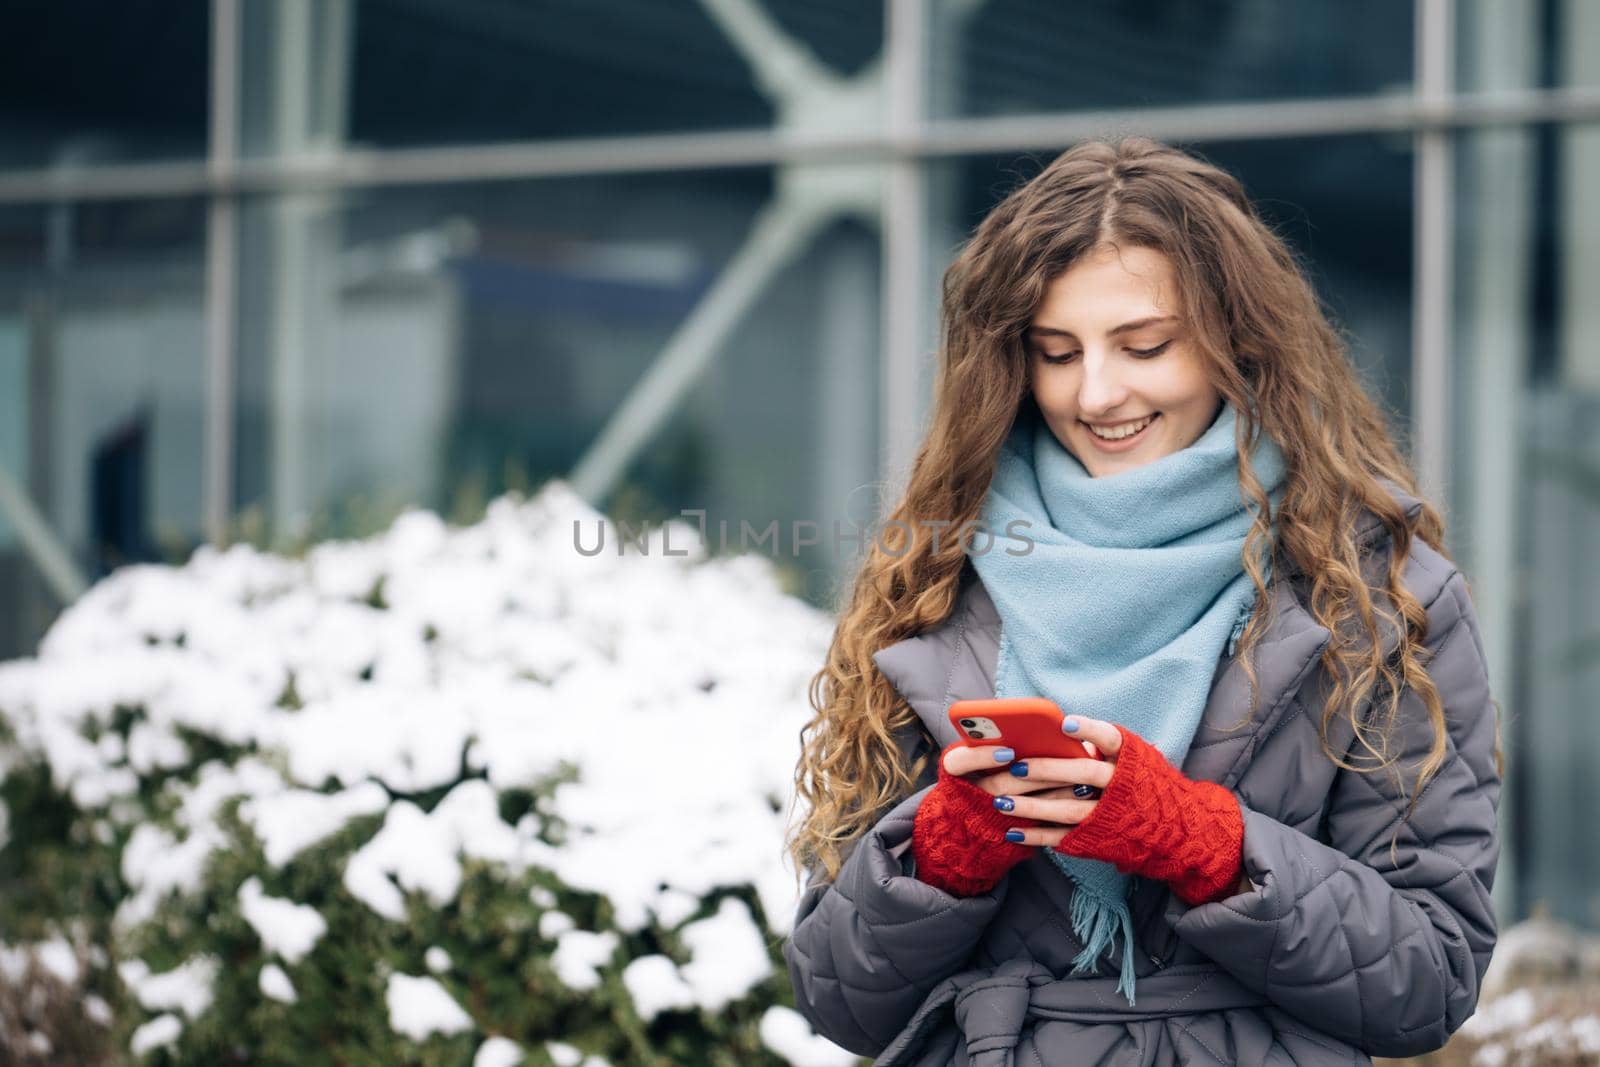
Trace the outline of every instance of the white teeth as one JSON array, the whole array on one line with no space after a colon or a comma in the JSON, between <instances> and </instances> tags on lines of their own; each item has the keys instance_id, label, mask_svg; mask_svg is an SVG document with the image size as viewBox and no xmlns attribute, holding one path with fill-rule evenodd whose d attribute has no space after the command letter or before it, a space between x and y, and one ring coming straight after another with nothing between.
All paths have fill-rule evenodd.
<instances>
[{"instance_id":1,"label":"white teeth","mask_svg":"<svg viewBox=\"0 0 1600 1067\"><path fill-rule=\"evenodd\" d=\"M1152 415L1135 422L1121 424L1113 427L1101 427L1089 426L1090 431L1096 436L1106 440L1120 440L1134 435L1141 431L1153 421L1156 415Z\"/></svg>"}]
</instances>

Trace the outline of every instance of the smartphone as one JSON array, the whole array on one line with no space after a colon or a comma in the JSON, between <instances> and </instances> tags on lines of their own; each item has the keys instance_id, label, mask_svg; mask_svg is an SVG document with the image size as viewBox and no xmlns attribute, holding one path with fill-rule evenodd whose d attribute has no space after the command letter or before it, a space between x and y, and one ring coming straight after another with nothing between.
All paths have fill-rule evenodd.
<instances>
[{"instance_id":1,"label":"smartphone","mask_svg":"<svg viewBox=\"0 0 1600 1067\"><path fill-rule=\"evenodd\" d=\"M1047 698L1000 698L956 701L949 708L948 715L963 743L970 746L1009 746L1016 752L1019 759L1046 757L1065 758L1100 758L1084 747L1082 742L1061 730L1064 714L1055 702Z\"/></svg>"}]
</instances>

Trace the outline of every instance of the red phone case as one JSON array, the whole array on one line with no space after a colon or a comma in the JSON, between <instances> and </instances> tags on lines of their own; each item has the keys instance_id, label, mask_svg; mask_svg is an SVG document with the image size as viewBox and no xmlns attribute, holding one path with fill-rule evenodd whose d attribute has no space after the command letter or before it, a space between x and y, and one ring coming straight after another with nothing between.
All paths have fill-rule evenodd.
<instances>
[{"instance_id":1,"label":"red phone case","mask_svg":"<svg viewBox=\"0 0 1600 1067\"><path fill-rule=\"evenodd\" d=\"M972 746L1010 746L1020 759L1043 757L1066 758L1099 758L1088 751L1079 740L1061 732L1063 712L1051 699L1036 698L1002 698L956 701L949 707L948 715L963 743ZM976 717L988 718L998 729L1001 736L989 738L973 738L969 728L963 726L961 720Z\"/></svg>"}]
</instances>

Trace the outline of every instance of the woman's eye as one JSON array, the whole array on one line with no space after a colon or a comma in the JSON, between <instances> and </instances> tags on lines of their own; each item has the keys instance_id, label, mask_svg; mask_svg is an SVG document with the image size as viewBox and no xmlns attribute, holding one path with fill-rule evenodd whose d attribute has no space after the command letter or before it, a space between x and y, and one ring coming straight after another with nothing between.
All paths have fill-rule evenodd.
<instances>
[{"instance_id":1,"label":"woman's eye","mask_svg":"<svg viewBox=\"0 0 1600 1067\"><path fill-rule=\"evenodd\" d=\"M1172 343L1172 338L1165 342L1152 348L1146 349L1128 348L1128 353L1135 358L1142 359L1150 359L1163 353ZM1045 352L1041 350L1035 350L1035 354L1045 363L1055 365L1067 363L1078 357L1078 352L1070 352L1058 355Z\"/></svg>"}]
</instances>

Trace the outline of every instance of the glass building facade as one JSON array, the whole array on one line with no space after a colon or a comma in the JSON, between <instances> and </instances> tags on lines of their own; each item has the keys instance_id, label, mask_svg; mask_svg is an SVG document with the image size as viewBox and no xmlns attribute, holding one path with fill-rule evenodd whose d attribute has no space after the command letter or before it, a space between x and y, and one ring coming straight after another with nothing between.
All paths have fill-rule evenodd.
<instances>
[{"instance_id":1,"label":"glass building facade","mask_svg":"<svg viewBox=\"0 0 1600 1067\"><path fill-rule=\"evenodd\" d=\"M1508 746L1507 846L1497 897L1508 920L1540 906L1590 927L1600 919L1600 799L1600 571L1600 303L1600 176L1600 6L1584 0L1083 0L1069 5L1000 0L59 0L8 5L0 34L0 656L23 655L85 585L124 561L180 560L198 544L243 539L289 549L315 538L369 534L409 504L470 520L492 496L561 475L615 516L661 519L689 507L734 526L818 522L819 544L776 553L794 591L827 605L854 559L825 534L831 521L868 521L903 477L928 406L938 276L970 229L1003 194L1081 136L1137 132L1179 143L1232 170L1298 252L1450 521L1451 549L1473 580Z\"/></svg>"}]
</instances>

